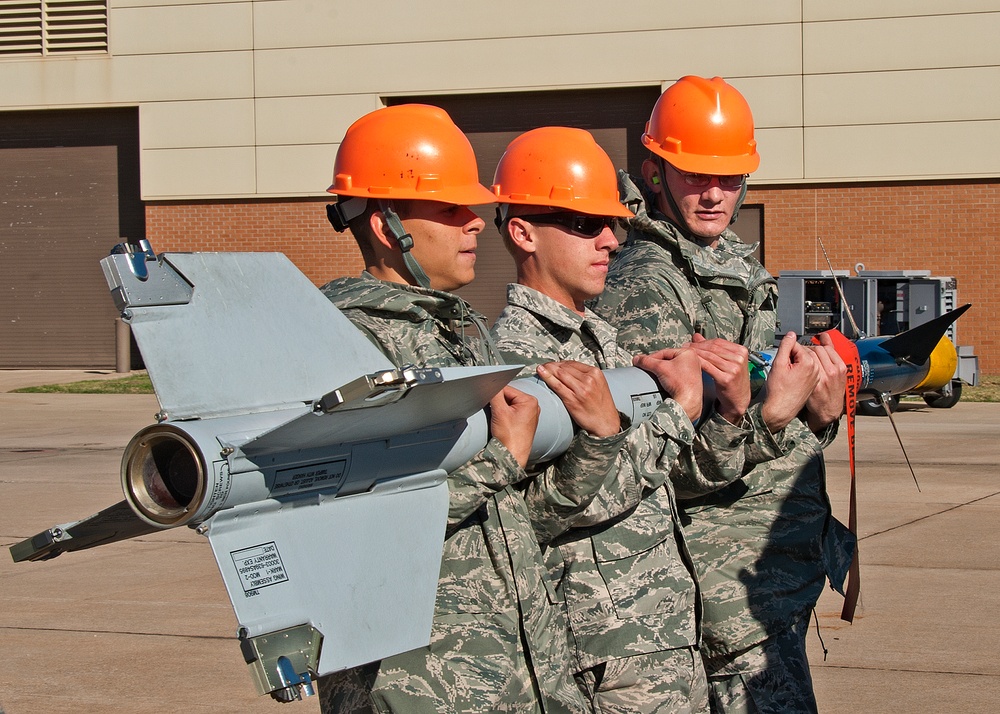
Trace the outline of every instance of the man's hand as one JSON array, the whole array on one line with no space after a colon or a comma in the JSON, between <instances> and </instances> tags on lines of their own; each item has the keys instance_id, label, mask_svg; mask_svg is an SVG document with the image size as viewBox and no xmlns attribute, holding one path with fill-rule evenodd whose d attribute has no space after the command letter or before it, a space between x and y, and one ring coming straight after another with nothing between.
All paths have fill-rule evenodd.
<instances>
[{"instance_id":1,"label":"man's hand","mask_svg":"<svg viewBox=\"0 0 1000 714\"><path fill-rule=\"evenodd\" d=\"M806 403L807 422L812 432L817 433L840 418L844 412L847 372L846 364L834 347L832 338L828 334L822 333L818 336L819 344L813 347L813 353L818 358L819 372L819 381Z\"/></svg>"},{"instance_id":2,"label":"man's hand","mask_svg":"<svg viewBox=\"0 0 1000 714\"><path fill-rule=\"evenodd\" d=\"M819 381L819 361L811 349L798 343L794 332L789 332L783 337L767 378L765 398L762 407L762 417L769 430L773 433L780 431L794 419L803 408Z\"/></svg>"},{"instance_id":3,"label":"man's hand","mask_svg":"<svg viewBox=\"0 0 1000 714\"><path fill-rule=\"evenodd\" d=\"M633 365L654 375L658 380L661 386L683 409L692 422L697 421L701 415L703 404L703 386L701 372L701 361L695 351L689 347L678 349L668 348L646 355L637 355L633 357Z\"/></svg>"},{"instance_id":4,"label":"man's hand","mask_svg":"<svg viewBox=\"0 0 1000 714\"><path fill-rule=\"evenodd\" d=\"M523 469L527 465L541 409L536 398L507 385L502 391L493 397L489 404L490 410L490 434L499 440L507 449Z\"/></svg>"},{"instance_id":5,"label":"man's hand","mask_svg":"<svg viewBox=\"0 0 1000 714\"><path fill-rule=\"evenodd\" d=\"M545 363L537 367L537 375L561 400L575 423L595 437L608 437L617 434L621 429L620 418L604 374L599 368L574 361Z\"/></svg>"},{"instance_id":6,"label":"man's hand","mask_svg":"<svg viewBox=\"0 0 1000 714\"><path fill-rule=\"evenodd\" d=\"M694 334L691 349L701 358L701 368L715 383L719 414L731 424L739 425L742 421L751 401L749 367L749 351L743 346L721 338L707 339L699 334Z\"/></svg>"}]
</instances>

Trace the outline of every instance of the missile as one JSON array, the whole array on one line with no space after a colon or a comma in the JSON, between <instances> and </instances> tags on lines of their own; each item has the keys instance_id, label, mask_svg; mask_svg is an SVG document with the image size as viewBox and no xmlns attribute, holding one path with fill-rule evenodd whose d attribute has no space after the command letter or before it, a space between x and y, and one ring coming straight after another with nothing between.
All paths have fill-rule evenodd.
<instances>
[{"instance_id":1,"label":"missile","mask_svg":"<svg viewBox=\"0 0 1000 714\"><path fill-rule=\"evenodd\" d=\"M275 253L155 253L146 241L117 247L101 264L114 301L138 343L161 407L154 423L138 431L125 448L119 474L125 499L90 517L52 527L9 548L14 561L35 561L184 525L207 537L238 621L237 638L257 691L284 702L312 694L314 678L428 644L448 506L446 474L481 450L489 438L485 404L520 372L521 366L426 368L393 365L285 256ZM865 389L903 392L930 376L937 351L924 348L942 339L924 332L848 342L867 364ZM536 378L520 378L514 386L538 398L541 414L530 457L531 464L545 464L568 448L575 429L561 401ZM605 370L617 408L635 425L648 418L664 398L654 377L636 368ZM774 350L756 356L758 381L764 381Z\"/></svg>"},{"instance_id":2,"label":"missile","mask_svg":"<svg viewBox=\"0 0 1000 714\"><path fill-rule=\"evenodd\" d=\"M156 255L146 242L118 247L101 264L114 301L139 346L160 405L155 423L140 429L124 448L119 475L125 499L85 519L54 526L9 548L14 561L37 561L184 525L207 537L237 618L237 637L257 691L285 702L312 693L314 678L428 644L448 508L447 473L476 455L490 438L484 406L522 369L521 365L459 368L423 368L394 366L283 254L185 253ZM541 401L543 426L537 431L531 454L532 464L549 461L567 448L575 430L560 400L537 379L518 383ZM623 396L620 409L636 422L662 398L652 379L635 369L648 396Z\"/></svg>"}]
</instances>

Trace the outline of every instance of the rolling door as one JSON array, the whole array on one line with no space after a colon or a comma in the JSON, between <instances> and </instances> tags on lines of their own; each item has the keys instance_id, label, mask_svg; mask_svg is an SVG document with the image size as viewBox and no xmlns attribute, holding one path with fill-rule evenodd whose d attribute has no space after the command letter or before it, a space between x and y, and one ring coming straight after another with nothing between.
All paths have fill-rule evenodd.
<instances>
[{"instance_id":1,"label":"rolling door","mask_svg":"<svg viewBox=\"0 0 1000 714\"><path fill-rule=\"evenodd\" d=\"M0 114L0 283L3 287L0 302L0 368L115 367L115 310L98 262L121 237L141 238L145 232L138 177L138 117L135 109L114 110L23 112Z\"/></svg>"}]
</instances>

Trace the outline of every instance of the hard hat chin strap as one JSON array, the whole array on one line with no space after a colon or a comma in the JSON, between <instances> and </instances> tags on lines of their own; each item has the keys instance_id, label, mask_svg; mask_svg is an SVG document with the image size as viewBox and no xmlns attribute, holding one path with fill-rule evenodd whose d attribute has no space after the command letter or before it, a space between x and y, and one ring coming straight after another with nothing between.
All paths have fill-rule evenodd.
<instances>
[{"instance_id":1,"label":"hard hat chin strap","mask_svg":"<svg viewBox=\"0 0 1000 714\"><path fill-rule=\"evenodd\" d=\"M499 204L496 208L496 214L494 220L494 224L496 225L497 229L503 232L503 223L507 220L510 208L509 204Z\"/></svg>"},{"instance_id":2,"label":"hard hat chin strap","mask_svg":"<svg viewBox=\"0 0 1000 714\"><path fill-rule=\"evenodd\" d=\"M662 157L657 156L657 161L662 179L660 183L661 189L667 201L673 216L673 221L680 229L684 236L690 240L695 240L694 234L686 223L669 187L669 183L666 179L667 175L666 162Z\"/></svg>"},{"instance_id":3,"label":"hard hat chin strap","mask_svg":"<svg viewBox=\"0 0 1000 714\"><path fill-rule=\"evenodd\" d=\"M390 233L396 240L402 253L404 264L417 284L424 288L431 289L430 280L417 261L410 252L413 246L413 239L403 226L401 220L392 207L390 201L379 200L379 209L385 218L386 224Z\"/></svg>"},{"instance_id":4,"label":"hard hat chin strap","mask_svg":"<svg viewBox=\"0 0 1000 714\"><path fill-rule=\"evenodd\" d=\"M737 221L738 217L739 211L747 195L747 177L744 176L739 195L736 202L731 219L729 224L732 225Z\"/></svg>"}]
</instances>

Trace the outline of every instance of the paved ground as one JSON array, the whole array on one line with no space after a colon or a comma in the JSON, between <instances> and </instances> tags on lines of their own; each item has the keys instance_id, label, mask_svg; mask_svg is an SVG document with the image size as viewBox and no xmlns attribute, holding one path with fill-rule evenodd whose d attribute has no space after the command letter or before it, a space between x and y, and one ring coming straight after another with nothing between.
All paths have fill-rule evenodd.
<instances>
[{"instance_id":1,"label":"paved ground","mask_svg":"<svg viewBox=\"0 0 1000 714\"><path fill-rule=\"evenodd\" d=\"M859 418L858 439L862 601L854 625L839 622L840 597L825 594L818 610L820 633L808 639L821 712L993 712L1000 697L1000 661L994 653L1000 629L1000 550L997 527L1000 505L1000 404L962 403L949 411L904 404L895 417L921 485L918 493L886 418ZM315 699L283 706L255 694L234 637L235 620L207 543L186 528L36 563L15 564L0 552L0 710L9 714L212 712L316 712ZM134 433L152 421L158 405L152 396L101 396L4 393L17 385L94 378L95 372L0 372L0 547L5 548L50 526L82 517L122 499L117 475L121 450ZM845 520L849 478L843 438L828 451L830 489L836 512ZM824 662L820 638L829 652Z\"/></svg>"}]
</instances>

